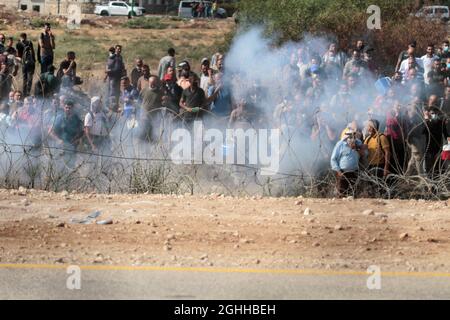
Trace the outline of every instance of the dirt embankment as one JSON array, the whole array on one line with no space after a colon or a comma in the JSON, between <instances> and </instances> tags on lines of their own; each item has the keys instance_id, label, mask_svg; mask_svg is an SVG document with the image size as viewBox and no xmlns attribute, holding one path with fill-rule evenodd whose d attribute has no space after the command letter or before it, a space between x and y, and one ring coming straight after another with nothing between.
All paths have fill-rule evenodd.
<instances>
[{"instance_id":1,"label":"dirt embankment","mask_svg":"<svg viewBox=\"0 0 450 320\"><path fill-rule=\"evenodd\" d=\"M378 265L385 271L450 271L450 210L447 202L411 201L362 199L342 199L265 198L255 197L239 198L216 195L197 196L135 195L110 195L55 193L21 189L17 190L0 190L0 263L46 263L131 265L275 268L298 268L366 270L369 265ZM80 219L97 210L102 214L87 224L70 223L70 219ZM112 224L98 225L96 221L112 219Z\"/></svg>"}]
</instances>

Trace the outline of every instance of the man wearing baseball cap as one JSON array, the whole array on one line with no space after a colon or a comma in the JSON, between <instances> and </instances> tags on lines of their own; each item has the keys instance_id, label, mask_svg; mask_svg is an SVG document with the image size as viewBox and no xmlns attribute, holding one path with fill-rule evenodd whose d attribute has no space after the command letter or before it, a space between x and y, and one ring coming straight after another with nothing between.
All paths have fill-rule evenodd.
<instances>
[{"instance_id":1,"label":"man wearing baseball cap","mask_svg":"<svg viewBox=\"0 0 450 320\"><path fill-rule=\"evenodd\" d=\"M333 150L330 163L332 169L336 174L336 186L339 196L351 195L355 195L355 184L357 179L359 167L359 159L364 156L365 150L361 141L356 137L356 133L352 128L347 128L345 131L342 139L338 141Z\"/></svg>"}]
</instances>

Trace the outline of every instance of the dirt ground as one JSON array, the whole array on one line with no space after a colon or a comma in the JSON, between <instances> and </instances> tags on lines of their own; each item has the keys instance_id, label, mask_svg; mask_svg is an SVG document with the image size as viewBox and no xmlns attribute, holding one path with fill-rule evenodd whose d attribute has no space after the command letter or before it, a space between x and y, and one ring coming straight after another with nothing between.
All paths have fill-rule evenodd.
<instances>
[{"instance_id":1,"label":"dirt ground","mask_svg":"<svg viewBox=\"0 0 450 320\"><path fill-rule=\"evenodd\" d=\"M447 202L411 201L364 199L319 199L246 197L236 198L214 194L203 196L70 194L66 192L52 193L21 188L20 190L0 190L0 263L91 264L202 267L216 267L354 270L365 270L371 265L378 265L385 271L450 271L450 210ZM71 223L72 218L80 219L97 210L102 212L96 221L112 219L112 224L104 225Z\"/></svg>"}]
</instances>

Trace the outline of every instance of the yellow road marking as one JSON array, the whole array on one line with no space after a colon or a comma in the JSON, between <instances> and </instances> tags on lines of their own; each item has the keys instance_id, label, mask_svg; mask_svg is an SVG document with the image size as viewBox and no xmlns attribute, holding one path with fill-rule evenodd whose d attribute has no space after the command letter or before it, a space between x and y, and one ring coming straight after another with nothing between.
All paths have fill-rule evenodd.
<instances>
[{"instance_id":1,"label":"yellow road marking","mask_svg":"<svg viewBox=\"0 0 450 320\"><path fill-rule=\"evenodd\" d=\"M177 267L143 266L125 266L103 265L83 265L85 266L78 266L83 270L108 271L167 271L190 272L217 273L237 273L260 274L279 274L302 275L339 275L343 276L347 275L352 276L365 276L369 275L366 271L343 270L329 270L299 269L256 269L234 268L193 267ZM381 276L394 277L441 277L450 278L450 273L440 272L401 272L389 271L387 272L381 272ZM70 265L34 264L0 264L0 269L65 269Z\"/></svg>"}]
</instances>

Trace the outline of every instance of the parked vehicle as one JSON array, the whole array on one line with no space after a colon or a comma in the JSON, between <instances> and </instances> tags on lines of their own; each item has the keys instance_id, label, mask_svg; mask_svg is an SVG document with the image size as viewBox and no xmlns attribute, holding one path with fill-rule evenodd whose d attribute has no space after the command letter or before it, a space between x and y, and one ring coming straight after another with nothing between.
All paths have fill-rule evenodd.
<instances>
[{"instance_id":1,"label":"parked vehicle","mask_svg":"<svg viewBox=\"0 0 450 320\"><path fill-rule=\"evenodd\" d=\"M192 18L192 8L193 4L198 3L200 3L200 1L190 0L183 0L179 2L178 12L178 16L184 18ZM217 8L217 12L215 14L215 18L227 18L227 11L223 8ZM209 4L211 7L213 2L209 1L203 1L204 4Z\"/></svg>"},{"instance_id":2,"label":"parked vehicle","mask_svg":"<svg viewBox=\"0 0 450 320\"><path fill-rule=\"evenodd\" d=\"M436 20L449 21L450 17L450 11L448 6L423 6L415 15L415 16L420 18L424 18L428 20Z\"/></svg>"},{"instance_id":3,"label":"parked vehicle","mask_svg":"<svg viewBox=\"0 0 450 320\"><path fill-rule=\"evenodd\" d=\"M94 13L98 15L107 16L142 16L145 12L145 8L137 6L133 6L123 1L111 1L105 4L97 5L95 7Z\"/></svg>"}]
</instances>

